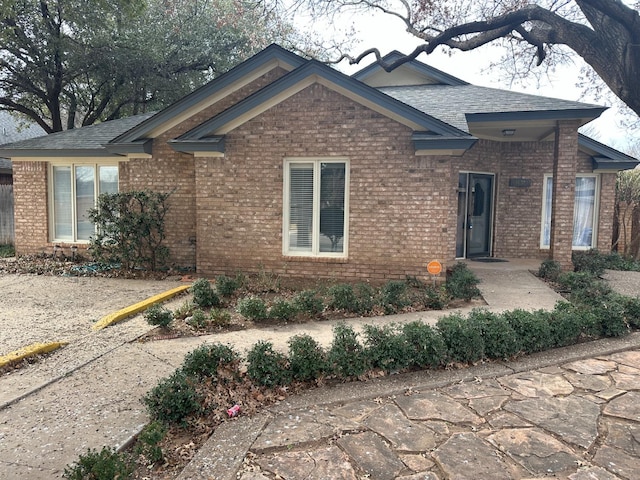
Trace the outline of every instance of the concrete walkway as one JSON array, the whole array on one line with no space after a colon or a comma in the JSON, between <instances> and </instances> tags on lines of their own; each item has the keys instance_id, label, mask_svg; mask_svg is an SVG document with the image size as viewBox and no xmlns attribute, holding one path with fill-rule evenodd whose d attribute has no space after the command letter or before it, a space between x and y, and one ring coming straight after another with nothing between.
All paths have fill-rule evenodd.
<instances>
[{"instance_id":1,"label":"concrete walkway","mask_svg":"<svg viewBox=\"0 0 640 480\"><path fill-rule=\"evenodd\" d=\"M640 471L640 335L636 334L621 339L602 341L527 357L512 363L491 363L461 370L421 372L321 389L296 396L252 418L241 416L220 426L179 478L183 479L267 479L279 475L283 478L411 478L432 479L457 478L532 478L554 474L563 478L635 478L628 473ZM283 348L289 336L305 331L326 345L330 342L332 323L326 322L145 343L131 343L144 327L139 317L97 333L113 342L96 355L50 378L0 377L3 403L0 407L0 479L59 479L64 468L88 448L122 445L149 420L138 398L181 364L185 354L203 342L231 342L241 351L259 340L270 340ZM559 297L526 270L539 264L506 263L486 264L472 262L471 266L482 280L480 288L491 310L552 308ZM446 311L352 320L353 325L420 319L434 323Z\"/></svg>"}]
</instances>

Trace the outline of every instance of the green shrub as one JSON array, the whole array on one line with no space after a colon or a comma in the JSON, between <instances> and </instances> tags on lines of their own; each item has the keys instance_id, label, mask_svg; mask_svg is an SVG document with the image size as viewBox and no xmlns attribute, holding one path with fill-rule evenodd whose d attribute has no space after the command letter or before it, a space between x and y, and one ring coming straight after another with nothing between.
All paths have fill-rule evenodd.
<instances>
[{"instance_id":1,"label":"green shrub","mask_svg":"<svg viewBox=\"0 0 640 480\"><path fill-rule=\"evenodd\" d=\"M402 329L405 340L410 349L410 355L413 365L423 368L426 367L436 367L445 363L447 348L445 343L439 331L424 323L419 321L414 321L404 325Z\"/></svg>"},{"instance_id":2,"label":"green shrub","mask_svg":"<svg viewBox=\"0 0 640 480\"><path fill-rule=\"evenodd\" d=\"M596 277L602 275L604 272L605 268L608 268L608 262L607 257L596 250L591 250L587 251L576 251L572 253L572 260L575 272L584 272Z\"/></svg>"},{"instance_id":3,"label":"green shrub","mask_svg":"<svg viewBox=\"0 0 640 480\"><path fill-rule=\"evenodd\" d=\"M583 331L583 322L579 311L571 304L567 302L558 302L555 307L549 318L549 324L551 331L551 335L554 346L565 346L575 344Z\"/></svg>"},{"instance_id":4,"label":"green shrub","mask_svg":"<svg viewBox=\"0 0 640 480\"><path fill-rule=\"evenodd\" d=\"M431 310L441 310L446 307L446 299L442 294L442 290L428 285L423 285L420 289L413 293L412 299L412 303L417 304Z\"/></svg>"},{"instance_id":5,"label":"green shrub","mask_svg":"<svg viewBox=\"0 0 640 480\"><path fill-rule=\"evenodd\" d=\"M109 447L103 447L101 451L89 449L86 454L81 454L78 460L64 468L63 477L70 480L113 480L120 479L124 480L130 478L134 471L134 463L124 455L117 452L113 449Z\"/></svg>"},{"instance_id":6,"label":"green shrub","mask_svg":"<svg viewBox=\"0 0 640 480\"><path fill-rule=\"evenodd\" d=\"M503 312L502 316L513 329L517 336L523 352L530 353L541 351L552 347L554 343L552 336L552 331L549 322L550 313L543 310L533 312L518 309L511 311Z\"/></svg>"},{"instance_id":7,"label":"green shrub","mask_svg":"<svg viewBox=\"0 0 640 480\"><path fill-rule=\"evenodd\" d=\"M194 309L189 319L188 317L187 323L191 326L195 328L202 328L206 326L208 322L207 316L203 310L199 309Z\"/></svg>"},{"instance_id":8,"label":"green shrub","mask_svg":"<svg viewBox=\"0 0 640 480\"><path fill-rule=\"evenodd\" d=\"M201 398L195 387L195 380L187 375L182 370L178 370L170 376L162 380L150 391L143 397L142 401L146 406L152 419L157 420L165 424L179 424L184 426L188 417L202 410L200 403Z\"/></svg>"},{"instance_id":9,"label":"green shrub","mask_svg":"<svg viewBox=\"0 0 640 480\"><path fill-rule=\"evenodd\" d=\"M358 305L358 300L352 285L348 284L337 284L329 287L328 294L330 298L327 307L339 310L344 310L348 312L356 312L359 310Z\"/></svg>"},{"instance_id":10,"label":"green shrub","mask_svg":"<svg viewBox=\"0 0 640 480\"><path fill-rule=\"evenodd\" d=\"M365 347L365 351L370 367L382 369L387 372L398 371L405 369L412 363L411 354L411 346L406 340L400 329L395 325L373 326L375 325L364 325L363 330Z\"/></svg>"},{"instance_id":11,"label":"green shrub","mask_svg":"<svg viewBox=\"0 0 640 480\"><path fill-rule=\"evenodd\" d=\"M297 315L297 309L292 303L287 301L283 299L275 300L269 310L269 317L285 321L289 320L293 318Z\"/></svg>"},{"instance_id":12,"label":"green shrub","mask_svg":"<svg viewBox=\"0 0 640 480\"><path fill-rule=\"evenodd\" d=\"M215 326L221 327L228 326L231 322L231 315L228 310L213 308L210 313L210 323Z\"/></svg>"},{"instance_id":13,"label":"green shrub","mask_svg":"<svg viewBox=\"0 0 640 480\"><path fill-rule=\"evenodd\" d=\"M261 298L255 297L246 297L239 300L236 307L238 312L239 313L246 318L252 320L262 320L268 318L267 308L265 302Z\"/></svg>"},{"instance_id":14,"label":"green shrub","mask_svg":"<svg viewBox=\"0 0 640 480\"><path fill-rule=\"evenodd\" d=\"M503 317L497 314L481 309L475 309L468 315L467 320L472 323L476 323L481 330L484 343L484 354L487 358L498 359L508 359L521 351L521 345L518 336L507 320Z\"/></svg>"},{"instance_id":15,"label":"green shrub","mask_svg":"<svg viewBox=\"0 0 640 480\"><path fill-rule=\"evenodd\" d=\"M240 285L238 278L231 278L224 275L216 276L216 280L215 284L217 293L221 296L227 298L232 296L238 289Z\"/></svg>"},{"instance_id":16,"label":"green shrub","mask_svg":"<svg viewBox=\"0 0 640 480\"><path fill-rule=\"evenodd\" d=\"M332 344L328 353L328 362L333 373L339 377L343 378L356 377L365 373L368 369L368 365L364 348L358 340L358 334L349 326L344 323L339 323L333 327L333 339Z\"/></svg>"},{"instance_id":17,"label":"green shrub","mask_svg":"<svg viewBox=\"0 0 640 480\"><path fill-rule=\"evenodd\" d=\"M324 310L324 305L321 298L319 298L317 292L314 290L303 290L296 295L293 300L293 304L298 312L312 316L320 314Z\"/></svg>"},{"instance_id":18,"label":"green shrub","mask_svg":"<svg viewBox=\"0 0 640 480\"><path fill-rule=\"evenodd\" d=\"M471 322L459 314L452 314L439 319L437 323L437 327L447 347L449 359L454 362L472 363L481 360L484 356L484 342L481 327L477 322Z\"/></svg>"},{"instance_id":19,"label":"green shrub","mask_svg":"<svg viewBox=\"0 0 640 480\"><path fill-rule=\"evenodd\" d=\"M154 421L145 426L138 436L135 449L134 450L135 454L144 456L147 461L152 464L156 464L164 459L164 455L162 449L159 444L165 437L167 430L165 426L160 422Z\"/></svg>"},{"instance_id":20,"label":"green shrub","mask_svg":"<svg viewBox=\"0 0 640 480\"><path fill-rule=\"evenodd\" d=\"M562 273L562 269L560 263L552 259L545 259L541 264L538 271L538 277L546 279L555 282L558 278L558 276Z\"/></svg>"},{"instance_id":21,"label":"green shrub","mask_svg":"<svg viewBox=\"0 0 640 480\"><path fill-rule=\"evenodd\" d=\"M185 357L181 368L183 373L190 377L201 379L207 377L216 377L219 367L236 365L240 359L240 355L230 346L218 343L202 345L187 354Z\"/></svg>"},{"instance_id":22,"label":"green shrub","mask_svg":"<svg viewBox=\"0 0 640 480\"><path fill-rule=\"evenodd\" d=\"M220 300L218 296L211 286L210 282L205 278L198 278L193 284L190 291L193 293L194 303L198 306L202 308L218 307L220 304Z\"/></svg>"},{"instance_id":23,"label":"green shrub","mask_svg":"<svg viewBox=\"0 0 640 480\"><path fill-rule=\"evenodd\" d=\"M288 358L283 354L274 350L272 342L258 341L247 354L247 374L250 379L256 383L268 387L272 387L286 385L291 382L291 372L288 366Z\"/></svg>"},{"instance_id":24,"label":"green shrub","mask_svg":"<svg viewBox=\"0 0 640 480\"><path fill-rule=\"evenodd\" d=\"M154 304L145 311L144 317L148 324L165 328L169 326L173 320L173 316L172 312L158 304Z\"/></svg>"},{"instance_id":25,"label":"green shrub","mask_svg":"<svg viewBox=\"0 0 640 480\"><path fill-rule=\"evenodd\" d=\"M635 329L640 329L640 298L636 297L626 297L623 303L625 317L629 326Z\"/></svg>"},{"instance_id":26,"label":"green shrub","mask_svg":"<svg viewBox=\"0 0 640 480\"><path fill-rule=\"evenodd\" d=\"M376 301L376 291L370 284L363 282L359 282L355 287L355 292L357 300L357 311L354 313L364 314L370 312L374 308Z\"/></svg>"},{"instance_id":27,"label":"green shrub","mask_svg":"<svg viewBox=\"0 0 640 480\"><path fill-rule=\"evenodd\" d=\"M310 381L320 377L327 370L327 364L326 353L316 340L306 334L302 334L290 338L288 342L289 348L289 359L291 372L294 378L301 381Z\"/></svg>"},{"instance_id":28,"label":"green shrub","mask_svg":"<svg viewBox=\"0 0 640 480\"><path fill-rule=\"evenodd\" d=\"M386 314L394 314L411 303L407 296L407 284L402 281L395 281L393 280L388 282L380 289L379 296L379 301L383 308Z\"/></svg>"},{"instance_id":29,"label":"green shrub","mask_svg":"<svg viewBox=\"0 0 640 480\"><path fill-rule=\"evenodd\" d=\"M445 286L447 293L453 298L463 299L468 301L473 298L481 295L480 290L476 287L480 282L474 273L463 262L458 262L453 266L448 274Z\"/></svg>"},{"instance_id":30,"label":"green shrub","mask_svg":"<svg viewBox=\"0 0 640 480\"><path fill-rule=\"evenodd\" d=\"M606 297L602 297L599 302L595 302L590 306L592 314L595 315L599 322L602 334L607 337L615 337L624 335L628 333L628 326L625 319L625 306L623 297L616 294L612 294Z\"/></svg>"},{"instance_id":31,"label":"green shrub","mask_svg":"<svg viewBox=\"0 0 640 480\"><path fill-rule=\"evenodd\" d=\"M169 209L168 202L171 193L162 193L150 191L128 191L109 194L101 194L98 198L97 206L88 210L88 216L92 223L96 225L96 233L90 238L89 253L95 261L103 263L118 263L125 269L143 268L153 270L164 266L169 255L169 249L163 245L165 237L165 217Z\"/></svg>"}]
</instances>

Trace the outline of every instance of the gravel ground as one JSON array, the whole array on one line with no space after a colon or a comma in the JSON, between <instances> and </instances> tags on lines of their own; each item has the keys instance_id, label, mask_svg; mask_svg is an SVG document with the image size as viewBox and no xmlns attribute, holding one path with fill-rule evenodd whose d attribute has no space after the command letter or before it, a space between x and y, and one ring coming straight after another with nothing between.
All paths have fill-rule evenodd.
<instances>
[{"instance_id":1,"label":"gravel ground","mask_svg":"<svg viewBox=\"0 0 640 480\"><path fill-rule=\"evenodd\" d=\"M70 277L0 274L0 354L4 354L36 342L62 341L73 342L87 335L91 330L92 324L104 316L174 287L179 283L175 281L134 280L88 277Z\"/></svg>"},{"instance_id":2,"label":"gravel ground","mask_svg":"<svg viewBox=\"0 0 640 480\"><path fill-rule=\"evenodd\" d=\"M629 296L636 297L640 297L640 272L630 271L620 271L606 270L603 278L608 281L613 289L619 293Z\"/></svg>"}]
</instances>

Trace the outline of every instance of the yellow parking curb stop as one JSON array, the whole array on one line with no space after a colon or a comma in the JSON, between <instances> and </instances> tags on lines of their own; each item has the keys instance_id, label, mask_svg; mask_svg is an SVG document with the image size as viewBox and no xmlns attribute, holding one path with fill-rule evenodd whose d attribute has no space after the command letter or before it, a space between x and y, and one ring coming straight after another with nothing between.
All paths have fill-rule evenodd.
<instances>
[{"instance_id":1,"label":"yellow parking curb stop","mask_svg":"<svg viewBox=\"0 0 640 480\"><path fill-rule=\"evenodd\" d=\"M0 356L0 368L10 364L18 362L26 358L34 356L39 354L48 353L68 344L68 342L52 342L48 343L35 343L12 352L6 355Z\"/></svg>"},{"instance_id":2,"label":"yellow parking curb stop","mask_svg":"<svg viewBox=\"0 0 640 480\"><path fill-rule=\"evenodd\" d=\"M92 330L99 330L145 310L154 304L167 300L176 295L185 291L191 287L191 285L182 285L175 288L149 298L104 317L92 325Z\"/></svg>"}]
</instances>

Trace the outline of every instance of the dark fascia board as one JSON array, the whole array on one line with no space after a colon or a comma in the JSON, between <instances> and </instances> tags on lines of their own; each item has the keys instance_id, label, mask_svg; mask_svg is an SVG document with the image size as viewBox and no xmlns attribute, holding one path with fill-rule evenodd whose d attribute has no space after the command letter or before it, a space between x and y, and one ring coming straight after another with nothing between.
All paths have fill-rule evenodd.
<instances>
[{"instance_id":1,"label":"dark fascia board","mask_svg":"<svg viewBox=\"0 0 640 480\"><path fill-rule=\"evenodd\" d=\"M594 171L601 170L613 170L617 171L633 169L640 163L636 160L628 160L612 159L607 157L597 156L592 156L592 163Z\"/></svg>"},{"instance_id":2,"label":"dark fascia board","mask_svg":"<svg viewBox=\"0 0 640 480\"><path fill-rule=\"evenodd\" d=\"M415 59L403 64L407 67L419 73L432 78L442 84L452 86L469 85L469 83ZM365 81L366 78L380 70L383 70L379 63L375 62L353 74L352 77L360 81ZM396 50L395 50L382 57L383 61L390 63L406 55Z\"/></svg>"},{"instance_id":3,"label":"dark fascia board","mask_svg":"<svg viewBox=\"0 0 640 480\"><path fill-rule=\"evenodd\" d=\"M110 152L103 148L99 149L0 149L0 156L13 159L23 157L39 157L43 158L74 157L102 157L119 156Z\"/></svg>"},{"instance_id":4,"label":"dark fascia board","mask_svg":"<svg viewBox=\"0 0 640 480\"><path fill-rule=\"evenodd\" d=\"M588 107L590 108L578 109L544 110L534 111L499 112L491 113L481 113L465 114L467 123L486 122L521 121L542 120L557 120L580 119L594 119L600 116L606 109L606 107Z\"/></svg>"},{"instance_id":5,"label":"dark fascia board","mask_svg":"<svg viewBox=\"0 0 640 480\"><path fill-rule=\"evenodd\" d=\"M595 152L599 158L607 158L624 162L633 162L638 163L638 159L637 159L618 150L601 143L583 134L579 133L578 136L578 141L579 147Z\"/></svg>"},{"instance_id":6,"label":"dark fascia board","mask_svg":"<svg viewBox=\"0 0 640 480\"><path fill-rule=\"evenodd\" d=\"M230 122L243 115L307 78L315 75L370 101L395 114L430 131L443 135L467 137L468 134L450 125L420 111L385 94L374 88L369 86L315 60L310 60L305 65L301 66L226 110L218 115L180 136L178 140L197 140L206 137Z\"/></svg>"},{"instance_id":7,"label":"dark fascia board","mask_svg":"<svg viewBox=\"0 0 640 480\"><path fill-rule=\"evenodd\" d=\"M170 140L168 143L174 151L184 153L207 152L215 152L224 153L225 147L224 136L218 136L214 137L210 137L200 140L177 140L179 139Z\"/></svg>"},{"instance_id":8,"label":"dark fascia board","mask_svg":"<svg viewBox=\"0 0 640 480\"><path fill-rule=\"evenodd\" d=\"M447 137L434 135L424 132L417 132L412 135L412 140L416 151L417 150L425 151L432 150L444 150L448 149L457 150L467 150L473 146L477 142L477 138L472 136L464 137Z\"/></svg>"},{"instance_id":9,"label":"dark fascia board","mask_svg":"<svg viewBox=\"0 0 640 480\"><path fill-rule=\"evenodd\" d=\"M153 130L181 112L193 107L218 91L236 82L262 65L275 59L290 64L296 68L308 61L276 44L272 44L263 50L240 64L182 98L135 127L115 138L109 143L125 143L144 138Z\"/></svg>"},{"instance_id":10,"label":"dark fascia board","mask_svg":"<svg viewBox=\"0 0 640 480\"><path fill-rule=\"evenodd\" d=\"M132 142L122 142L115 144L107 144L103 145L108 152L120 155L134 154L138 153L152 155L152 146L153 142L150 138L146 140L140 140Z\"/></svg>"}]
</instances>

